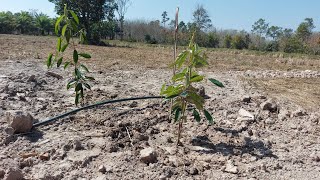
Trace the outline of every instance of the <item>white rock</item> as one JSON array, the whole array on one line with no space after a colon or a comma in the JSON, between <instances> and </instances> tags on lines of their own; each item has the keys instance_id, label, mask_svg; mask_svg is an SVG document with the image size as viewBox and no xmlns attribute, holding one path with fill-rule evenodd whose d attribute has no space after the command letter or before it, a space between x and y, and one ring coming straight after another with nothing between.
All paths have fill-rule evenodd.
<instances>
[{"instance_id":1,"label":"white rock","mask_svg":"<svg viewBox=\"0 0 320 180\"><path fill-rule=\"evenodd\" d=\"M240 109L239 112L238 112L241 117L248 118L252 120L254 120L254 115L244 109Z\"/></svg>"},{"instance_id":2,"label":"white rock","mask_svg":"<svg viewBox=\"0 0 320 180\"><path fill-rule=\"evenodd\" d=\"M149 147L150 148L146 148L140 151L140 161L141 161L146 164L153 163L157 162L157 154L155 150L153 148Z\"/></svg>"},{"instance_id":3,"label":"white rock","mask_svg":"<svg viewBox=\"0 0 320 180\"><path fill-rule=\"evenodd\" d=\"M238 173L238 169L237 166L235 166L231 160L228 160L226 164L225 170L224 171L229 173L236 174Z\"/></svg>"},{"instance_id":4,"label":"white rock","mask_svg":"<svg viewBox=\"0 0 320 180\"><path fill-rule=\"evenodd\" d=\"M265 121L266 124L270 125L275 124L275 121L271 118L267 118Z\"/></svg>"},{"instance_id":5,"label":"white rock","mask_svg":"<svg viewBox=\"0 0 320 180\"><path fill-rule=\"evenodd\" d=\"M30 132L32 128L34 119L29 113L21 112L23 111L13 111L6 113L7 121L14 130L15 133L23 133Z\"/></svg>"},{"instance_id":6,"label":"white rock","mask_svg":"<svg viewBox=\"0 0 320 180\"><path fill-rule=\"evenodd\" d=\"M308 113L304 112L306 111L301 108L299 108L291 114L293 115L291 116L296 117L303 116L307 114Z\"/></svg>"}]
</instances>

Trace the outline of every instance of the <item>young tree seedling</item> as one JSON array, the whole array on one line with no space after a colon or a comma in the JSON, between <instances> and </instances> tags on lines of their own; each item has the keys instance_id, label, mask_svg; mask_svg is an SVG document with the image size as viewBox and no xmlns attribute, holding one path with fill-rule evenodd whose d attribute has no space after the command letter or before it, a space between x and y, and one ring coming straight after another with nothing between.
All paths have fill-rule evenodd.
<instances>
[{"instance_id":1,"label":"young tree seedling","mask_svg":"<svg viewBox=\"0 0 320 180\"><path fill-rule=\"evenodd\" d=\"M197 122L201 122L200 112L203 113L206 118L210 124L214 123L213 117L211 115L204 107L205 101L203 97L198 94L198 90L194 86L195 83L199 83L203 81L205 77L197 73L196 69L208 65L207 56L203 53L203 49L199 49L198 45L194 41L194 34L190 41L188 48L179 54L172 66L176 66L177 70L181 70L171 78L174 83L173 85L167 86L165 83L162 87L161 91L161 95L164 95L166 100L172 101L173 105L171 108L171 114L173 114L175 123L179 123L178 130L178 136L177 145L179 145L181 136L183 122L187 121L187 116L186 112L189 104L193 107L192 112L193 117ZM208 80L219 87L225 87L220 81L211 78Z\"/></svg>"},{"instance_id":2,"label":"young tree seedling","mask_svg":"<svg viewBox=\"0 0 320 180\"><path fill-rule=\"evenodd\" d=\"M49 54L47 61L47 67L51 68L55 62L58 68L64 63L64 69L67 69L69 66L75 69L72 74L73 78L67 84L67 89L74 88L75 94L75 104L78 105L80 101L83 105L84 95L84 89L91 89L91 87L87 82L95 79L85 74L90 72L85 65L80 62L80 58L90 59L92 55L85 53L79 53L76 49L76 45L73 37L79 37L82 43L86 41L85 30L79 28L80 24L79 19L75 12L67 9L67 4L64 8L64 13L58 18L55 24L55 33L59 36L57 40L56 51L55 55ZM73 49L73 57L72 61L66 60L64 62L64 52L70 44Z\"/></svg>"}]
</instances>

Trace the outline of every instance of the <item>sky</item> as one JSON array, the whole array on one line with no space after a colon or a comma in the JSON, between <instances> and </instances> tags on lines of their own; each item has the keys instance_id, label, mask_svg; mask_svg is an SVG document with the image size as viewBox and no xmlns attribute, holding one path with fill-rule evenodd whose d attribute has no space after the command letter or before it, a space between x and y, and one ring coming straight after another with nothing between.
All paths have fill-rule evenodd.
<instances>
[{"instance_id":1,"label":"sky","mask_svg":"<svg viewBox=\"0 0 320 180\"><path fill-rule=\"evenodd\" d=\"M176 7L180 7L180 20L187 22L192 21L192 13L198 4L202 4L207 9L213 25L218 29L233 29L250 31L253 23L260 18L265 19L270 25L274 25L286 28L296 29L299 24L307 17L313 18L318 32L320 29L320 0L131 0L132 4L129 8L125 18L133 20L135 19L150 20L160 20L162 12L167 10L169 18L173 19L174 17ZM54 9L54 5L47 0L0 0L0 11L8 11L17 12L23 10L37 9L41 12L45 13L52 17L56 16Z\"/></svg>"}]
</instances>

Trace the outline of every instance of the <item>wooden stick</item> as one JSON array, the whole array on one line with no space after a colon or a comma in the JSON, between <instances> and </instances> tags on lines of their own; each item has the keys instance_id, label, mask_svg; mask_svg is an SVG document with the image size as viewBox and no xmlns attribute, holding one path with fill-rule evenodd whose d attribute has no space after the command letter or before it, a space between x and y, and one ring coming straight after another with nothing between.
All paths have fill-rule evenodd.
<instances>
[{"instance_id":1,"label":"wooden stick","mask_svg":"<svg viewBox=\"0 0 320 180\"><path fill-rule=\"evenodd\" d=\"M176 59L177 53L177 40L178 26L179 22L178 21L179 12L179 8L178 6L176 10L175 23L174 39L174 55L173 62L174 64ZM176 65L174 65L173 68L173 77L176 73ZM171 111L173 105L173 101L171 98L170 105L170 109ZM171 119L171 112L170 110L169 119L170 121ZM173 80L173 84L175 83Z\"/></svg>"},{"instance_id":2,"label":"wooden stick","mask_svg":"<svg viewBox=\"0 0 320 180\"><path fill-rule=\"evenodd\" d=\"M177 7L176 12L175 20L175 24L174 39L174 59L173 57L174 62L175 62L177 55L177 38L179 21L178 19L179 15L179 7ZM173 75L177 74L176 73L176 65L174 65L173 70Z\"/></svg>"}]
</instances>

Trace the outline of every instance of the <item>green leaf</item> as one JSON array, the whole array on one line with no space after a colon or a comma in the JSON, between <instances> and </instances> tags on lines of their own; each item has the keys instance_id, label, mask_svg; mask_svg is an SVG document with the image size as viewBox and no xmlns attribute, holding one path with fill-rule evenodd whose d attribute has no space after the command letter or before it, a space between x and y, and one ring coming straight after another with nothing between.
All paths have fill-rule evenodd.
<instances>
[{"instance_id":1,"label":"green leaf","mask_svg":"<svg viewBox=\"0 0 320 180\"><path fill-rule=\"evenodd\" d=\"M82 84L83 83L78 83L75 88L76 93L77 92L82 90L83 89Z\"/></svg>"},{"instance_id":2,"label":"green leaf","mask_svg":"<svg viewBox=\"0 0 320 180\"><path fill-rule=\"evenodd\" d=\"M187 57L189 53L189 51L185 51L187 50L184 51L178 55L178 56L174 64L172 65L177 65L177 68L181 68L181 67L186 60Z\"/></svg>"},{"instance_id":3,"label":"green leaf","mask_svg":"<svg viewBox=\"0 0 320 180\"><path fill-rule=\"evenodd\" d=\"M65 69L69 66L70 62L65 62L64 66L64 70Z\"/></svg>"},{"instance_id":4,"label":"green leaf","mask_svg":"<svg viewBox=\"0 0 320 180\"><path fill-rule=\"evenodd\" d=\"M76 65L78 62L78 54L77 50L74 50L73 55L73 60Z\"/></svg>"},{"instance_id":5,"label":"green leaf","mask_svg":"<svg viewBox=\"0 0 320 180\"><path fill-rule=\"evenodd\" d=\"M219 87L223 87L221 88L225 87L221 82L215 79L211 78L209 78L209 82L210 81L214 84Z\"/></svg>"},{"instance_id":6,"label":"green leaf","mask_svg":"<svg viewBox=\"0 0 320 180\"><path fill-rule=\"evenodd\" d=\"M204 102L204 98L198 95L197 93L193 92L189 92L188 95L187 99L186 99L189 103L193 104L198 108L196 109L202 110L203 108Z\"/></svg>"},{"instance_id":7,"label":"green leaf","mask_svg":"<svg viewBox=\"0 0 320 180\"><path fill-rule=\"evenodd\" d=\"M209 122L209 124L213 124L214 123L213 118L210 113L206 110L204 110L204 114L206 118Z\"/></svg>"},{"instance_id":8,"label":"green leaf","mask_svg":"<svg viewBox=\"0 0 320 180\"><path fill-rule=\"evenodd\" d=\"M47 67L50 68L52 64L52 59L53 55L54 54L50 53L47 60Z\"/></svg>"},{"instance_id":9,"label":"green leaf","mask_svg":"<svg viewBox=\"0 0 320 180\"><path fill-rule=\"evenodd\" d=\"M65 36L65 33L67 29L68 25L69 24L65 24L62 29L62 36Z\"/></svg>"},{"instance_id":10,"label":"green leaf","mask_svg":"<svg viewBox=\"0 0 320 180\"><path fill-rule=\"evenodd\" d=\"M89 72L88 68L84 65L83 64L79 65L87 72Z\"/></svg>"},{"instance_id":11,"label":"green leaf","mask_svg":"<svg viewBox=\"0 0 320 180\"><path fill-rule=\"evenodd\" d=\"M198 122L202 121L201 120L199 112L195 109L194 108L193 113L194 119Z\"/></svg>"},{"instance_id":12,"label":"green leaf","mask_svg":"<svg viewBox=\"0 0 320 180\"><path fill-rule=\"evenodd\" d=\"M61 49L61 52L64 52L68 46L70 44L66 43L68 44L63 45Z\"/></svg>"},{"instance_id":13,"label":"green leaf","mask_svg":"<svg viewBox=\"0 0 320 180\"><path fill-rule=\"evenodd\" d=\"M85 76L85 79L90 80L95 80L95 78L89 76Z\"/></svg>"},{"instance_id":14,"label":"green leaf","mask_svg":"<svg viewBox=\"0 0 320 180\"><path fill-rule=\"evenodd\" d=\"M88 59L92 57L91 56L90 54L83 53L79 53L78 55Z\"/></svg>"},{"instance_id":15,"label":"green leaf","mask_svg":"<svg viewBox=\"0 0 320 180\"><path fill-rule=\"evenodd\" d=\"M72 33L71 30L67 30L65 35L67 43L69 43L71 36Z\"/></svg>"},{"instance_id":16,"label":"green leaf","mask_svg":"<svg viewBox=\"0 0 320 180\"><path fill-rule=\"evenodd\" d=\"M80 94L76 93L75 102L76 105L80 104L79 103L79 98Z\"/></svg>"},{"instance_id":17,"label":"green leaf","mask_svg":"<svg viewBox=\"0 0 320 180\"><path fill-rule=\"evenodd\" d=\"M73 88L73 84L74 86L77 81L74 79L73 79L67 83L67 90L69 90L72 86Z\"/></svg>"},{"instance_id":18,"label":"green leaf","mask_svg":"<svg viewBox=\"0 0 320 180\"><path fill-rule=\"evenodd\" d=\"M57 67L61 67L60 66L62 63L63 57L59 58L59 60L57 62Z\"/></svg>"},{"instance_id":19,"label":"green leaf","mask_svg":"<svg viewBox=\"0 0 320 180\"><path fill-rule=\"evenodd\" d=\"M177 74L176 74L172 77L172 81L174 81L175 82L184 80L185 74L186 73L182 72Z\"/></svg>"},{"instance_id":20,"label":"green leaf","mask_svg":"<svg viewBox=\"0 0 320 180\"><path fill-rule=\"evenodd\" d=\"M70 10L69 11L71 14L75 22L79 25L79 19L77 15L76 15L74 11Z\"/></svg>"},{"instance_id":21,"label":"green leaf","mask_svg":"<svg viewBox=\"0 0 320 180\"><path fill-rule=\"evenodd\" d=\"M163 95L166 88L166 84L164 83L161 88L160 95Z\"/></svg>"},{"instance_id":22,"label":"green leaf","mask_svg":"<svg viewBox=\"0 0 320 180\"><path fill-rule=\"evenodd\" d=\"M91 86L87 83L82 84L88 89L91 90Z\"/></svg>"},{"instance_id":23,"label":"green leaf","mask_svg":"<svg viewBox=\"0 0 320 180\"><path fill-rule=\"evenodd\" d=\"M204 77L200 75L196 75L196 76L191 77L190 82L201 82L202 81Z\"/></svg>"},{"instance_id":24,"label":"green leaf","mask_svg":"<svg viewBox=\"0 0 320 180\"><path fill-rule=\"evenodd\" d=\"M58 35L60 28L60 24L61 20L66 16L62 15L57 19L57 20L55 24L55 31L56 35Z\"/></svg>"},{"instance_id":25,"label":"green leaf","mask_svg":"<svg viewBox=\"0 0 320 180\"><path fill-rule=\"evenodd\" d=\"M60 36L57 40L57 47L56 47L58 52L60 52L61 48L61 41L62 41Z\"/></svg>"},{"instance_id":26,"label":"green leaf","mask_svg":"<svg viewBox=\"0 0 320 180\"><path fill-rule=\"evenodd\" d=\"M82 75L81 71L77 68L75 68L75 77L76 75L77 79L81 79Z\"/></svg>"},{"instance_id":27,"label":"green leaf","mask_svg":"<svg viewBox=\"0 0 320 180\"><path fill-rule=\"evenodd\" d=\"M180 120L181 116L182 109L181 108L177 108L175 112L174 122L178 122Z\"/></svg>"}]
</instances>

